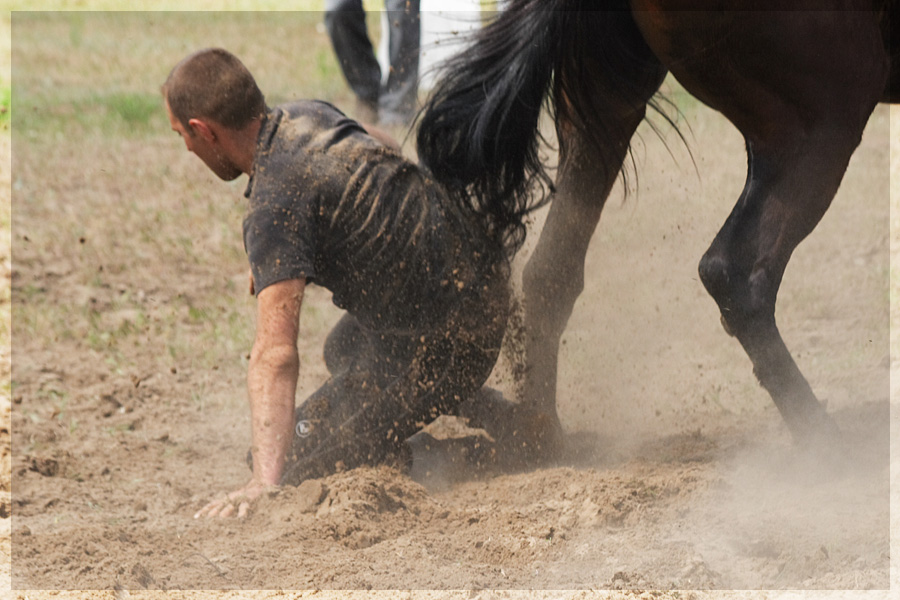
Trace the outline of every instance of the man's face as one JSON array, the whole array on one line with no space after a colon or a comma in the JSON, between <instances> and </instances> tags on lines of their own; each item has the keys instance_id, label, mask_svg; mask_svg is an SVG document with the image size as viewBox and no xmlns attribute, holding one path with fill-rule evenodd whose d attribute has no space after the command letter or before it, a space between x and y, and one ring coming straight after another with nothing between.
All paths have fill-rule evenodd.
<instances>
[{"instance_id":1,"label":"man's face","mask_svg":"<svg viewBox=\"0 0 900 600\"><path fill-rule=\"evenodd\" d=\"M195 154L220 178L226 181L230 181L235 179L243 173L223 152L221 146L215 138L211 140L197 132L189 130L181 121L174 116L166 101L166 108L172 130L179 134L185 142L187 150Z\"/></svg>"}]
</instances>

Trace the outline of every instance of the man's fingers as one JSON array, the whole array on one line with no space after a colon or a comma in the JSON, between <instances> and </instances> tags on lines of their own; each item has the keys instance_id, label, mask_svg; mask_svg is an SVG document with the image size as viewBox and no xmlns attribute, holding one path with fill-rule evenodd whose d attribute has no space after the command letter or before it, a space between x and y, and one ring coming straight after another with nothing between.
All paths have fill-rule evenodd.
<instances>
[{"instance_id":1,"label":"man's fingers","mask_svg":"<svg viewBox=\"0 0 900 600\"><path fill-rule=\"evenodd\" d=\"M218 517L221 518L227 518L234 515L237 510L237 517L242 518L246 517L250 509L250 502L245 500L239 503L236 508L235 502L229 501L221 501L211 502L197 512L194 516L195 520L203 517L212 518Z\"/></svg>"},{"instance_id":2,"label":"man's fingers","mask_svg":"<svg viewBox=\"0 0 900 600\"><path fill-rule=\"evenodd\" d=\"M198 519L208 514L212 508L212 503L209 503L195 513L194 518Z\"/></svg>"},{"instance_id":3,"label":"man's fingers","mask_svg":"<svg viewBox=\"0 0 900 600\"><path fill-rule=\"evenodd\" d=\"M253 500L258 496L260 492L253 488L249 493L245 489L253 487L249 485L237 491L211 501L193 515L196 520L203 517L210 518L227 518L235 515L239 518L244 518L249 514Z\"/></svg>"},{"instance_id":4,"label":"man's fingers","mask_svg":"<svg viewBox=\"0 0 900 600\"><path fill-rule=\"evenodd\" d=\"M195 514L193 518L197 519L203 517L214 517L218 515L223 508L223 504L228 502L219 500L211 502L206 505Z\"/></svg>"}]
</instances>

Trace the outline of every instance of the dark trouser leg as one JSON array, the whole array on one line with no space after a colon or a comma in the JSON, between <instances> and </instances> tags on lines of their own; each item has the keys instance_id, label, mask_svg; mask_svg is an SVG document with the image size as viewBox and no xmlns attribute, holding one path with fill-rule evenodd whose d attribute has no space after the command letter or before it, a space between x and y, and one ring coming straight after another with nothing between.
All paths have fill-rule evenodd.
<instances>
[{"instance_id":1,"label":"dark trouser leg","mask_svg":"<svg viewBox=\"0 0 900 600\"><path fill-rule=\"evenodd\" d=\"M432 332L408 336L384 336L366 331L372 350L357 357L349 367L331 379L296 410L297 422L292 455L282 481L286 484L297 484L305 479L327 475L341 469L388 461L402 452L406 440L426 424L442 414L455 414L459 405L479 389L489 375L498 357L506 322L507 293L504 280L491 290L490 296L466 301L447 321L444 326Z\"/></svg>"},{"instance_id":2,"label":"dark trouser leg","mask_svg":"<svg viewBox=\"0 0 900 600\"><path fill-rule=\"evenodd\" d=\"M411 119L417 104L420 45L420 23L419 0L386 0L386 8L388 21L389 51L390 70L379 101L381 120L388 124L406 124Z\"/></svg>"},{"instance_id":3,"label":"dark trouser leg","mask_svg":"<svg viewBox=\"0 0 900 600\"><path fill-rule=\"evenodd\" d=\"M363 464L381 462L388 452L383 444L358 444L360 432L355 426L365 428L365 413L375 404L380 390L370 383L373 374L365 368L368 361L358 359L351 366L329 380L296 409L293 447L281 483L296 485L306 479L325 476L345 468L350 468Z\"/></svg>"},{"instance_id":4,"label":"dark trouser leg","mask_svg":"<svg viewBox=\"0 0 900 600\"><path fill-rule=\"evenodd\" d=\"M373 108L377 107L381 85L381 71L370 40L366 24L366 17L361 0L325 0L325 23L336 55L349 86L359 99Z\"/></svg>"},{"instance_id":5,"label":"dark trouser leg","mask_svg":"<svg viewBox=\"0 0 900 600\"><path fill-rule=\"evenodd\" d=\"M370 351L368 347L369 341L364 331L355 317L349 314L345 314L332 329L325 341L323 352L325 362L330 374L333 376L346 370L358 356Z\"/></svg>"}]
</instances>

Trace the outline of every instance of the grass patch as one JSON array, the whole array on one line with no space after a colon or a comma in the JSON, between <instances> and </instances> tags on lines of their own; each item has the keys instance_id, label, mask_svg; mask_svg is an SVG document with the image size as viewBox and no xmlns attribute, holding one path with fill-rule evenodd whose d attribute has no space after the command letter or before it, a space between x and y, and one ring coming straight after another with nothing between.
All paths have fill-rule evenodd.
<instances>
[{"instance_id":1,"label":"grass patch","mask_svg":"<svg viewBox=\"0 0 900 600\"><path fill-rule=\"evenodd\" d=\"M29 98L17 93L16 104L24 109L16 112L15 125L16 137L22 135L36 141L62 131L81 136L121 137L126 138L143 137L169 128L159 94L131 92L112 92L108 94L93 94L87 97L71 99L45 97L36 99Z\"/></svg>"},{"instance_id":2,"label":"grass patch","mask_svg":"<svg viewBox=\"0 0 900 600\"><path fill-rule=\"evenodd\" d=\"M253 72L271 105L295 98L318 98L346 107L352 99L322 24L323 14L317 11L260 12L75 12L25 12L12 14L12 75L17 84L8 92L17 108L13 128L38 140L63 132L70 136L126 137L151 136L158 130L168 135L168 125L159 89L172 67L189 53L210 46L225 47L241 58Z\"/></svg>"},{"instance_id":3,"label":"grass patch","mask_svg":"<svg viewBox=\"0 0 900 600\"><path fill-rule=\"evenodd\" d=\"M128 125L148 127L153 117L158 117L160 113L160 100L158 94L151 95L135 93L125 93L123 94L115 94L99 99L100 103L109 107L112 112L120 117Z\"/></svg>"}]
</instances>

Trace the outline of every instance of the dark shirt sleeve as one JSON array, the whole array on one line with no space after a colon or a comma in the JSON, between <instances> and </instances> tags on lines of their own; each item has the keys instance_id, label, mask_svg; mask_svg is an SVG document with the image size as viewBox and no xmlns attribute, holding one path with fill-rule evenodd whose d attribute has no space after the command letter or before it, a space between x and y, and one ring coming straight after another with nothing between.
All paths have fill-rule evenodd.
<instances>
[{"instance_id":1,"label":"dark shirt sleeve","mask_svg":"<svg viewBox=\"0 0 900 600\"><path fill-rule=\"evenodd\" d=\"M247 252L257 294L268 286L283 280L294 279L306 279L311 280L315 278L315 233L309 210L304 207L285 207L274 204L262 203L252 207L243 223L245 248Z\"/></svg>"}]
</instances>

